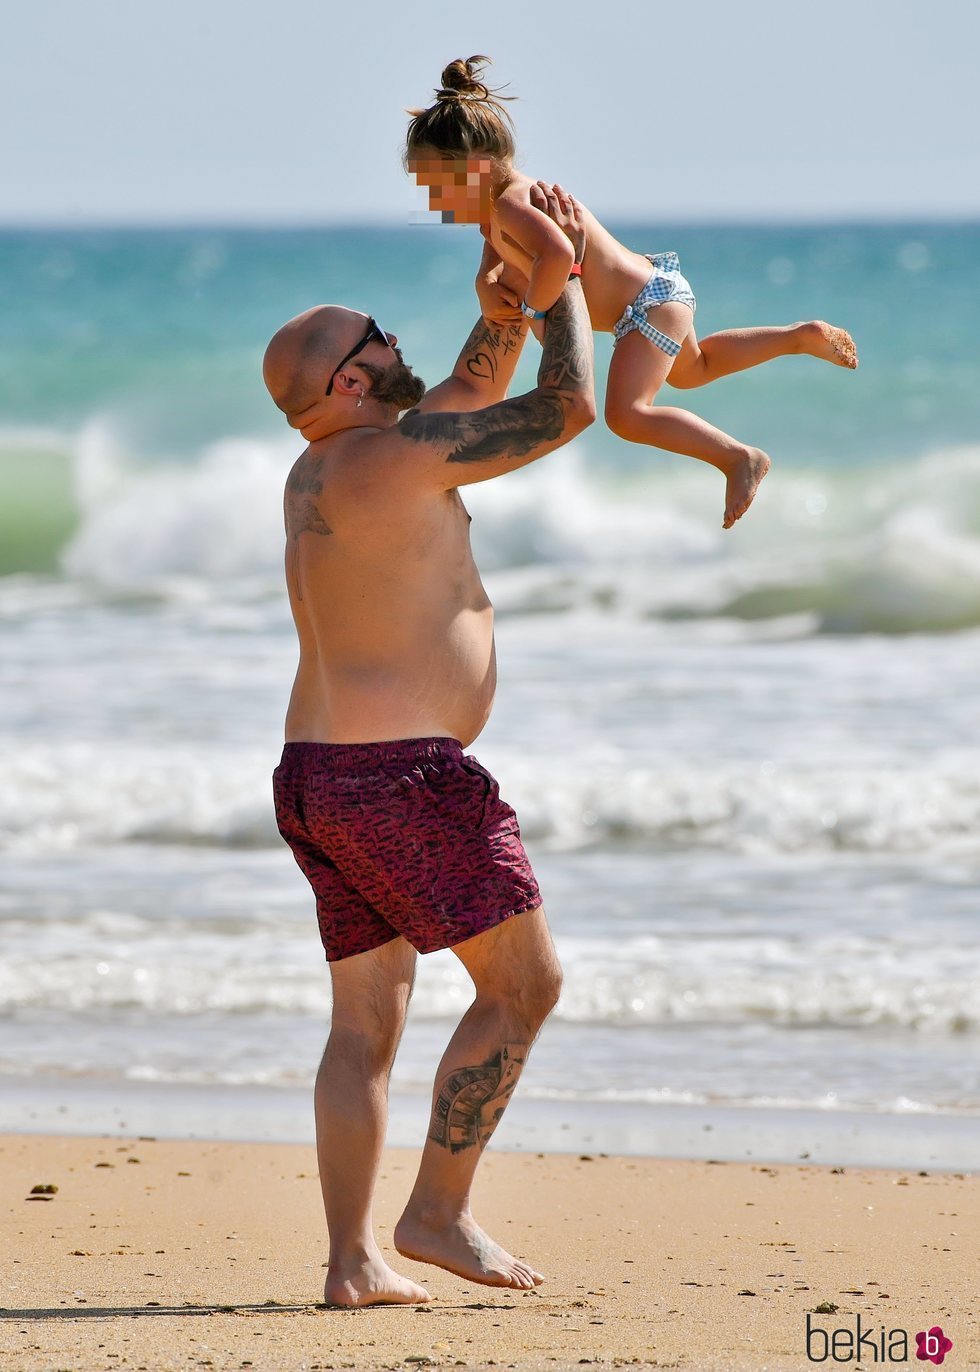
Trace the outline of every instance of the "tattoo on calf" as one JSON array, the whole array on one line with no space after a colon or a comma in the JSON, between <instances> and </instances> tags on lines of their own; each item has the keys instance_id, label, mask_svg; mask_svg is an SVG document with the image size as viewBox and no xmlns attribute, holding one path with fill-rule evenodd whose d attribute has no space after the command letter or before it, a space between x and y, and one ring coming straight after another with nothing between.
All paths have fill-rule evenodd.
<instances>
[{"instance_id":1,"label":"tattoo on calf","mask_svg":"<svg viewBox=\"0 0 980 1372\"><path fill-rule=\"evenodd\" d=\"M454 1153L476 1146L482 1149L486 1145L505 1109L521 1071L527 1050L525 1044L508 1044L480 1065L455 1068L447 1074L440 1086L433 1110L429 1139Z\"/></svg>"}]
</instances>

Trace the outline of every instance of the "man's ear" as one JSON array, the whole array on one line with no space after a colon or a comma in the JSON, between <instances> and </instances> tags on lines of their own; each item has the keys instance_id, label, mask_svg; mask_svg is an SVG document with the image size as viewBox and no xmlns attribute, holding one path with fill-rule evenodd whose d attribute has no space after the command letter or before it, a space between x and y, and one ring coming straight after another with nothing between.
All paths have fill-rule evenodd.
<instances>
[{"instance_id":1,"label":"man's ear","mask_svg":"<svg viewBox=\"0 0 980 1372\"><path fill-rule=\"evenodd\" d=\"M364 381L345 371L339 371L334 378L333 392L348 398L356 398L363 395L365 387Z\"/></svg>"}]
</instances>

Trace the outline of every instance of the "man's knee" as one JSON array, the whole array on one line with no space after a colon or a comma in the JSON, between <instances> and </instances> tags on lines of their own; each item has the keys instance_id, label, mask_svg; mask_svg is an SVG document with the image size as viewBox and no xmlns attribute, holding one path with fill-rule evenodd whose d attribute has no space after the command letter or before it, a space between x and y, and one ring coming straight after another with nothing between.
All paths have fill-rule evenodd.
<instances>
[{"instance_id":1,"label":"man's knee","mask_svg":"<svg viewBox=\"0 0 980 1372\"><path fill-rule=\"evenodd\" d=\"M478 995L496 1000L507 1014L519 1020L532 1032L536 1032L558 1002L562 988L562 971L554 955L533 964L513 967L506 975L496 975L480 980L477 985Z\"/></svg>"},{"instance_id":2,"label":"man's knee","mask_svg":"<svg viewBox=\"0 0 980 1372\"><path fill-rule=\"evenodd\" d=\"M388 1070L393 1062L405 1023L405 1010L401 1005L394 1004L382 1010L375 1007L367 1013L364 1007L352 1012L335 1006L326 1051L328 1056L341 1055L346 1062L359 1065L365 1071Z\"/></svg>"}]
</instances>

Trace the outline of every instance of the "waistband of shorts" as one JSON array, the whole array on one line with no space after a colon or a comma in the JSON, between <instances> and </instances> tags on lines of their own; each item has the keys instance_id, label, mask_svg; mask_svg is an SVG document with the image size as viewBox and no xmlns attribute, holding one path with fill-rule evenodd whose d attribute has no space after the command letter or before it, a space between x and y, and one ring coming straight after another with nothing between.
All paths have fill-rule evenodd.
<instances>
[{"instance_id":1,"label":"waistband of shorts","mask_svg":"<svg viewBox=\"0 0 980 1372\"><path fill-rule=\"evenodd\" d=\"M285 767L319 768L342 771L391 765L410 766L423 759L458 758L464 753L460 740L447 736L433 736L373 742L331 743L311 741L285 742L281 763Z\"/></svg>"}]
</instances>

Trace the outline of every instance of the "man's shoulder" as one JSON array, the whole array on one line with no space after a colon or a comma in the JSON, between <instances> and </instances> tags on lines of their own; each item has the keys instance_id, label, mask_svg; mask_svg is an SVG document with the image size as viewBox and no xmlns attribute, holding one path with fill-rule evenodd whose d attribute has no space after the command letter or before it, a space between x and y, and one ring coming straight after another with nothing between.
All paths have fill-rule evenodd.
<instances>
[{"instance_id":1,"label":"man's shoulder","mask_svg":"<svg viewBox=\"0 0 980 1372\"><path fill-rule=\"evenodd\" d=\"M402 427L402 422L379 428L362 426L333 435L329 441L311 445L305 457L310 471L315 470L322 495L353 509L377 508L394 502L411 503L434 493L423 477L419 442L408 441L409 436ZM419 423L436 417L412 411Z\"/></svg>"}]
</instances>

